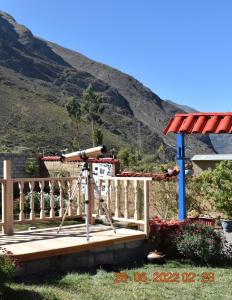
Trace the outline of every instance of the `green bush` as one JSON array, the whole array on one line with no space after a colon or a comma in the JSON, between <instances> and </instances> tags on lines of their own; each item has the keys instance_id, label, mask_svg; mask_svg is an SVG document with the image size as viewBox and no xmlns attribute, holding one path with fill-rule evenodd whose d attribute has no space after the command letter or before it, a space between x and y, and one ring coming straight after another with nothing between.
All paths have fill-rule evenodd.
<instances>
[{"instance_id":1,"label":"green bush","mask_svg":"<svg viewBox=\"0 0 232 300\"><path fill-rule=\"evenodd\" d=\"M216 232L213 227L202 225L204 224L189 224L184 226L181 231L177 235L175 239L176 246L180 254L187 258L205 263L212 262L219 259L222 254L223 250L223 240L219 232Z\"/></svg>"},{"instance_id":2,"label":"green bush","mask_svg":"<svg viewBox=\"0 0 232 300\"><path fill-rule=\"evenodd\" d=\"M10 282L15 272L16 266L16 261L13 257L13 256L11 252L5 250L5 249L0 247L0 249L3 254L0 255L0 291L6 283Z\"/></svg>"},{"instance_id":3,"label":"green bush","mask_svg":"<svg viewBox=\"0 0 232 300\"><path fill-rule=\"evenodd\" d=\"M36 214L40 213L40 206L41 196L39 192L34 192L34 210ZM29 214L30 212L30 193L28 194L26 194L24 200L24 213ZM49 212L50 208L50 197L49 193L44 193L44 203L45 211L48 212ZM54 202L54 206L55 214L57 215L59 211L60 206L59 205L59 196L57 195L53 195ZM14 213L16 216L19 212L19 201L16 201L14 205Z\"/></svg>"},{"instance_id":4,"label":"green bush","mask_svg":"<svg viewBox=\"0 0 232 300\"><path fill-rule=\"evenodd\" d=\"M25 165L24 169L25 173L27 173L29 175L33 175L37 172L39 167L38 165L38 161L34 158L28 158L28 159Z\"/></svg>"}]
</instances>

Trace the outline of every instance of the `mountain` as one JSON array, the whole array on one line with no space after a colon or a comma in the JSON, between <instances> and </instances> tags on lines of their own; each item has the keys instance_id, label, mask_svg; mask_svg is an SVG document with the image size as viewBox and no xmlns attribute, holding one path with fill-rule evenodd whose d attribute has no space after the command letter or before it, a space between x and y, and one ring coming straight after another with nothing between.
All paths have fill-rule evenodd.
<instances>
[{"instance_id":1,"label":"mountain","mask_svg":"<svg viewBox=\"0 0 232 300\"><path fill-rule=\"evenodd\" d=\"M141 140L144 153L154 153L163 142L167 153L171 157L175 152L175 135L164 136L162 132L168 121L175 113L184 111L171 103L164 101L133 77L101 63L96 62L81 54L34 36L30 30L24 26L17 23L13 17L6 13L0 11L0 97L1 101L0 114L1 121L0 134L0 150L9 150L17 148L22 151L28 148L35 151L43 149L47 151L57 151L68 146L77 134L65 109L65 104L69 97L75 97L77 101L81 101L83 90L92 84L94 91L101 94L105 108L102 118L103 122L102 127L105 143L109 148L113 147L118 148L124 146L136 147L138 143L138 136ZM208 138L201 136L188 136L190 153L212 153L214 150ZM82 149L91 146L89 125L81 122L80 129L80 136ZM138 126L141 130L138 135Z\"/></svg>"},{"instance_id":2,"label":"mountain","mask_svg":"<svg viewBox=\"0 0 232 300\"><path fill-rule=\"evenodd\" d=\"M216 152L220 154L231 154L232 152L232 135L228 134L210 134L209 137L212 144ZM191 107L183 105L181 105L169 100L166 100L170 103L189 113L191 113L198 112L198 111Z\"/></svg>"}]
</instances>

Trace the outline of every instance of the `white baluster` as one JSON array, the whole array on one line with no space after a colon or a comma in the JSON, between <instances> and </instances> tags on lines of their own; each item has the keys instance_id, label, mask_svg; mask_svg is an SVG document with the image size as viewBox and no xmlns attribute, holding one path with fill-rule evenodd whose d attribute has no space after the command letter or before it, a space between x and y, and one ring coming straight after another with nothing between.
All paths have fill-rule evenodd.
<instances>
[{"instance_id":1,"label":"white baluster","mask_svg":"<svg viewBox=\"0 0 232 300\"><path fill-rule=\"evenodd\" d=\"M24 195L23 191L24 187L24 183L25 182L22 181L18 182L18 184L20 193L19 206L19 219L20 221L24 221L25 220L24 207Z\"/></svg>"},{"instance_id":2,"label":"white baluster","mask_svg":"<svg viewBox=\"0 0 232 300\"><path fill-rule=\"evenodd\" d=\"M144 231L148 238L149 234L149 182L145 180L144 181Z\"/></svg>"},{"instance_id":3,"label":"white baluster","mask_svg":"<svg viewBox=\"0 0 232 300\"><path fill-rule=\"evenodd\" d=\"M81 215L80 216L82 215L82 187L81 180L78 184L77 197L77 215Z\"/></svg>"},{"instance_id":4,"label":"white baluster","mask_svg":"<svg viewBox=\"0 0 232 300\"><path fill-rule=\"evenodd\" d=\"M99 178L98 177L97 182L96 186L97 184L97 188L99 192L98 194L97 192L97 206L96 213L96 217L99 217L101 212L101 201L100 203L101 195L101 184L102 186L101 181L101 179Z\"/></svg>"},{"instance_id":5,"label":"white baluster","mask_svg":"<svg viewBox=\"0 0 232 300\"><path fill-rule=\"evenodd\" d=\"M134 180L134 194L135 208L134 215L134 219L137 220L139 219L138 202L138 181L136 180Z\"/></svg>"},{"instance_id":6,"label":"white baluster","mask_svg":"<svg viewBox=\"0 0 232 300\"><path fill-rule=\"evenodd\" d=\"M59 208L60 206L59 211L59 216L62 217L63 217L64 212L63 201L64 196L63 191L64 183L61 179L59 182L58 180L59 190Z\"/></svg>"},{"instance_id":7,"label":"white baluster","mask_svg":"<svg viewBox=\"0 0 232 300\"><path fill-rule=\"evenodd\" d=\"M118 218L119 216L119 197L118 184L118 180L115 180L115 217Z\"/></svg>"},{"instance_id":8,"label":"white baluster","mask_svg":"<svg viewBox=\"0 0 232 300\"><path fill-rule=\"evenodd\" d=\"M45 183L44 181L40 181L39 183L40 191L40 219L44 219L45 217L45 210L44 195L44 187Z\"/></svg>"},{"instance_id":9,"label":"white baluster","mask_svg":"<svg viewBox=\"0 0 232 300\"><path fill-rule=\"evenodd\" d=\"M35 183L32 181L29 182L30 194L30 220L34 220L35 219L34 204L34 189Z\"/></svg>"},{"instance_id":10,"label":"white baluster","mask_svg":"<svg viewBox=\"0 0 232 300\"><path fill-rule=\"evenodd\" d=\"M55 217L54 204L54 182L55 181L51 180L49 182L50 194L49 192L50 196L50 218L54 218Z\"/></svg>"},{"instance_id":11,"label":"white baluster","mask_svg":"<svg viewBox=\"0 0 232 300\"><path fill-rule=\"evenodd\" d=\"M110 186L110 180L108 179L106 179L106 185L107 197L106 202L108 210L110 210L111 206L111 202L110 204L111 199Z\"/></svg>"},{"instance_id":12,"label":"white baluster","mask_svg":"<svg viewBox=\"0 0 232 300\"><path fill-rule=\"evenodd\" d=\"M129 218L128 207L128 181L126 180L124 180L124 191L125 199L124 214L124 218L128 219Z\"/></svg>"},{"instance_id":13,"label":"white baluster","mask_svg":"<svg viewBox=\"0 0 232 300\"><path fill-rule=\"evenodd\" d=\"M71 193L72 181L68 180L67 182L68 188L68 201L67 206L69 203L68 216L72 216L72 200L74 199L71 199Z\"/></svg>"}]
</instances>

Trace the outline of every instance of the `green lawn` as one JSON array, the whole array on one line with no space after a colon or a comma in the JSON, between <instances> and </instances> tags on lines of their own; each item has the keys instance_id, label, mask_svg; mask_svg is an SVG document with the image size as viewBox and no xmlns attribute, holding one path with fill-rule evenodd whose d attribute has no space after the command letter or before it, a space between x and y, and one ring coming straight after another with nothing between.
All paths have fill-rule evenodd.
<instances>
[{"instance_id":1,"label":"green lawn","mask_svg":"<svg viewBox=\"0 0 232 300\"><path fill-rule=\"evenodd\" d=\"M153 299L157 300L162 299L182 299L186 300L191 299L232 299L232 287L231 283L232 277L232 267L222 268L215 268L199 267L189 264L176 261L170 261L163 265L157 265L147 264L139 267L128 269L122 269L119 271L128 273L128 282L114 283L115 277L115 273L111 271L98 270L92 274L84 273L71 273L66 275L54 276L46 279L36 278L33 283L12 283L6 288L1 299L20 300L28 300L32 299L39 300L46 299L53 300L57 299L62 300L88 300L100 299L104 300L108 299L112 300L137 299ZM166 282L152 282L154 272L176 272L180 274L180 283ZM209 283L201 283L201 274L204 272L214 272L215 276L215 282ZM185 272L192 272L196 273L195 283L182 283L182 274ZM139 273L146 272L148 281L145 283L137 283L134 279L134 273L139 272Z\"/></svg>"}]
</instances>

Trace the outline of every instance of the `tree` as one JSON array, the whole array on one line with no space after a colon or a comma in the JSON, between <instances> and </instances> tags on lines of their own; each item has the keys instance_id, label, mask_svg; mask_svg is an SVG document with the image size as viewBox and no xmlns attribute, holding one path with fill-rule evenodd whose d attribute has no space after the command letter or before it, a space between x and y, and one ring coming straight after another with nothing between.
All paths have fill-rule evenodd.
<instances>
[{"instance_id":1,"label":"tree","mask_svg":"<svg viewBox=\"0 0 232 300\"><path fill-rule=\"evenodd\" d=\"M80 132L79 127L81 120L81 111L80 106L75 97L69 97L67 102L66 106L65 106L70 118L71 118L72 122L72 124L74 127L76 131L76 135L72 140L70 144L70 148L74 151L77 147L79 150L80 146Z\"/></svg>"},{"instance_id":2,"label":"tree","mask_svg":"<svg viewBox=\"0 0 232 300\"><path fill-rule=\"evenodd\" d=\"M136 165L138 161L137 160L137 156L133 151L126 148L121 148L118 153L118 158L120 161L120 162L122 169L129 166L134 166Z\"/></svg>"},{"instance_id":3,"label":"tree","mask_svg":"<svg viewBox=\"0 0 232 300\"><path fill-rule=\"evenodd\" d=\"M94 128L93 135L93 139L94 143L93 144L97 146L100 145L104 144L103 143L103 134L100 128Z\"/></svg>"},{"instance_id":4,"label":"tree","mask_svg":"<svg viewBox=\"0 0 232 300\"><path fill-rule=\"evenodd\" d=\"M96 133L97 131L95 131L96 127L97 124L101 124L102 122L101 115L104 110L104 106L102 104L102 97L98 94L94 93L93 89L91 85L89 85L87 89L83 92L83 96L81 105L80 109L81 111L81 115L85 121L90 122L91 122L92 140L93 146L94 148L95 144L96 140L95 141ZM100 131L98 131L98 136Z\"/></svg>"}]
</instances>

